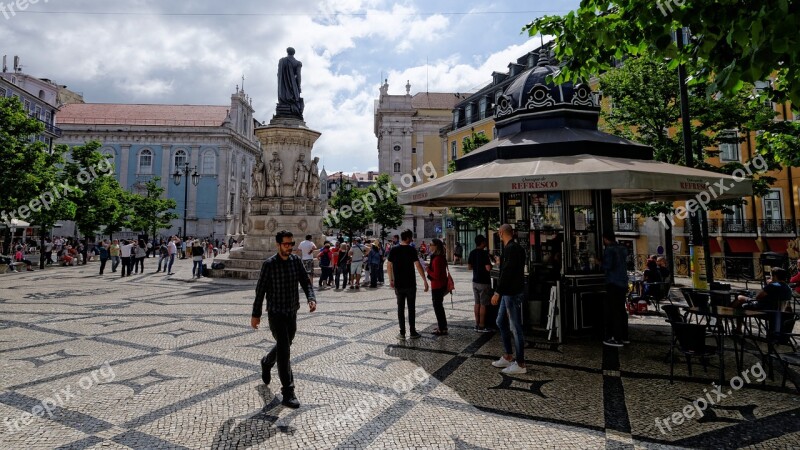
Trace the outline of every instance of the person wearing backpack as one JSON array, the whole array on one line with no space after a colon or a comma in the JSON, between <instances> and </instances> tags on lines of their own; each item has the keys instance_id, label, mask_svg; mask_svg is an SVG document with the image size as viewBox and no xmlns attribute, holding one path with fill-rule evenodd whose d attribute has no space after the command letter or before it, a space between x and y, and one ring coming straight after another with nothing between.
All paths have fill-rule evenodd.
<instances>
[{"instance_id":1,"label":"person wearing backpack","mask_svg":"<svg viewBox=\"0 0 800 450\"><path fill-rule=\"evenodd\" d=\"M333 280L332 257L331 246L330 242L325 242L323 249L318 253L317 257L319 261L321 272L319 283L320 288L324 285L330 286Z\"/></svg>"},{"instance_id":2,"label":"person wearing backpack","mask_svg":"<svg viewBox=\"0 0 800 450\"><path fill-rule=\"evenodd\" d=\"M340 275L342 279L342 289L346 288L348 284L349 270L348 266L350 261L347 244L341 242L336 263L335 284L336 290L340 289Z\"/></svg>"},{"instance_id":3,"label":"person wearing backpack","mask_svg":"<svg viewBox=\"0 0 800 450\"><path fill-rule=\"evenodd\" d=\"M379 279L379 274L382 270L382 256L377 241L372 243L371 248L367 256L368 265L368 269L370 272L370 281L369 288L377 288L377 284Z\"/></svg>"},{"instance_id":4,"label":"person wearing backpack","mask_svg":"<svg viewBox=\"0 0 800 450\"><path fill-rule=\"evenodd\" d=\"M444 245L442 241L438 239L432 239L429 249L431 255L429 264L427 269L428 273L427 276L430 281L433 307L437 321L437 328L433 331L433 335L440 336L448 335L448 326L443 302L448 290L448 270Z\"/></svg>"}]
</instances>

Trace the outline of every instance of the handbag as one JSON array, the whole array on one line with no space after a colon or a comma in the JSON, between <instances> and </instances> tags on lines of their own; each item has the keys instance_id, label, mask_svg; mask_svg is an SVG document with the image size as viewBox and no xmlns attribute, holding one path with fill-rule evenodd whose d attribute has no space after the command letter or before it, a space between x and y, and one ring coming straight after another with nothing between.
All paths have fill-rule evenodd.
<instances>
[{"instance_id":1,"label":"handbag","mask_svg":"<svg viewBox=\"0 0 800 450\"><path fill-rule=\"evenodd\" d=\"M449 264L448 266L446 262L447 280L447 291L451 296L451 309L454 309L453 297L452 294L455 289L455 286L454 281L450 273L449 268Z\"/></svg>"}]
</instances>

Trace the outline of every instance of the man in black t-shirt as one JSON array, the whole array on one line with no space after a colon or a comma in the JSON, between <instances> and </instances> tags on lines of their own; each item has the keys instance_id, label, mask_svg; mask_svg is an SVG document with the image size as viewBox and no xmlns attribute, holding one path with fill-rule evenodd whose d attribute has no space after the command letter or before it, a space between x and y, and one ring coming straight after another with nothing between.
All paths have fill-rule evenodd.
<instances>
[{"instance_id":1,"label":"man in black t-shirt","mask_svg":"<svg viewBox=\"0 0 800 450\"><path fill-rule=\"evenodd\" d=\"M388 257L387 270L391 287L395 289L397 301L400 332L396 338L405 340L405 304L408 303L409 318L408 316L410 339L416 339L420 337L415 328L415 313L416 283L414 269L416 269L423 281L425 293L430 289L415 248L410 245L413 235L412 231L407 229L400 234L401 243L391 249Z\"/></svg>"},{"instance_id":2,"label":"man in black t-shirt","mask_svg":"<svg viewBox=\"0 0 800 450\"><path fill-rule=\"evenodd\" d=\"M485 325L486 309L490 302L491 296L491 284L490 273L492 266L489 254L487 250L488 240L482 235L478 235L475 239L476 248L469 253L468 260L468 268L473 271L472 284L472 288L475 302L474 309L474 314L476 322L475 332L487 332Z\"/></svg>"}]
</instances>

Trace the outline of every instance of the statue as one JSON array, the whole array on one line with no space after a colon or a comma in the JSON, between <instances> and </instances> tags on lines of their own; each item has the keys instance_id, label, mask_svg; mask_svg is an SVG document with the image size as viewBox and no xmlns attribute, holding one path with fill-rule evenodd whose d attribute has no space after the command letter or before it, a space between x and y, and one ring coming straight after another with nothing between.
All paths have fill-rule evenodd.
<instances>
[{"instance_id":1,"label":"statue","mask_svg":"<svg viewBox=\"0 0 800 450\"><path fill-rule=\"evenodd\" d=\"M308 168L304 161L304 154L301 153L295 164L294 173L294 188L296 197L305 197L307 192L308 176Z\"/></svg>"},{"instance_id":2,"label":"statue","mask_svg":"<svg viewBox=\"0 0 800 450\"><path fill-rule=\"evenodd\" d=\"M319 158L315 157L312 161L309 168L309 174L307 190L308 196L310 199L318 198L320 194L320 181L318 167Z\"/></svg>"},{"instance_id":3,"label":"statue","mask_svg":"<svg viewBox=\"0 0 800 450\"><path fill-rule=\"evenodd\" d=\"M268 182L267 197L282 197L282 180L283 166L282 162L279 158L277 152L273 152L273 159L269 162L267 171L268 175L267 184Z\"/></svg>"},{"instance_id":4,"label":"statue","mask_svg":"<svg viewBox=\"0 0 800 450\"><path fill-rule=\"evenodd\" d=\"M304 102L301 96L301 71L302 63L294 57L295 51L291 46L287 50L287 56L279 60L278 71L278 105L276 111L277 115L283 115L294 116L302 119L302 115L304 108Z\"/></svg>"},{"instance_id":5,"label":"statue","mask_svg":"<svg viewBox=\"0 0 800 450\"><path fill-rule=\"evenodd\" d=\"M252 178L252 187L255 197L259 198L266 196L265 189L265 177L264 166L261 158L259 158L253 169Z\"/></svg>"}]
</instances>

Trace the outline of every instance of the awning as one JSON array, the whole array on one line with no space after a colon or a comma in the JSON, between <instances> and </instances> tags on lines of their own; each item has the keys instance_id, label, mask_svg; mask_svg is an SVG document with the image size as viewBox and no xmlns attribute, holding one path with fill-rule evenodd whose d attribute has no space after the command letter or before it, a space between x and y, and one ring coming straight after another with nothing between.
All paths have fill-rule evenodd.
<instances>
[{"instance_id":1,"label":"awning","mask_svg":"<svg viewBox=\"0 0 800 450\"><path fill-rule=\"evenodd\" d=\"M766 238L770 251L777 253L786 254L788 245L789 238Z\"/></svg>"},{"instance_id":2,"label":"awning","mask_svg":"<svg viewBox=\"0 0 800 450\"><path fill-rule=\"evenodd\" d=\"M615 200L625 202L660 200L665 201L683 200L702 195L711 198L738 198L752 194L752 184L747 180L739 181L728 175L654 161L618 158L585 154L581 155L503 160L497 160L456 172L401 192L398 197L400 204L437 207L462 206L499 206L499 193L585 190L592 189L610 189Z\"/></svg>"},{"instance_id":3,"label":"awning","mask_svg":"<svg viewBox=\"0 0 800 450\"><path fill-rule=\"evenodd\" d=\"M722 253L722 250L717 239L712 237L709 241L709 248L711 253Z\"/></svg>"},{"instance_id":4,"label":"awning","mask_svg":"<svg viewBox=\"0 0 800 450\"><path fill-rule=\"evenodd\" d=\"M31 224L23 220L17 219L11 219L10 221L4 222L0 222L0 226L1 225L8 228L26 228L31 227Z\"/></svg>"},{"instance_id":5,"label":"awning","mask_svg":"<svg viewBox=\"0 0 800 450\"><path fill-rule=\"evenodd\" d=\"M753 238L726 238L727 243L732 252L737 253L758 253L761 252Z\"/></svg>"}]
</instances>

